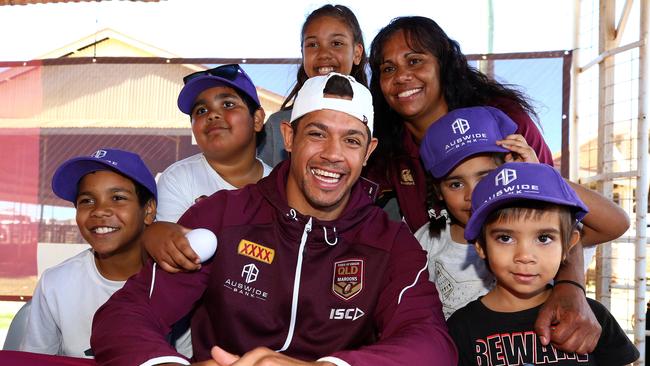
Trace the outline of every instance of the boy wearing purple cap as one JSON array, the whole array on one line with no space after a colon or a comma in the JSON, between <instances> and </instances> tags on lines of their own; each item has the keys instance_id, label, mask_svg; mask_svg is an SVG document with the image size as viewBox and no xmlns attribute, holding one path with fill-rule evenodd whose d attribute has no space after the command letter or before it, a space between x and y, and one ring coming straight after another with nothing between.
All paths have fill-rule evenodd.
<instances>
[{"instance_id":1,"label":"boy wearing purple cap","mask_svg":"<svg viewBox=\"0 0 650 366\"><path fill-rule=\"evenodd\" d=\"M72 203L76 209L76 221L83 238L90 244L91 248L43 272L33 295L25 338L20 350L40 353L84 357L92 357L90 346L91 321L95 312L112 294L123 286L127 279L138 272L142 267L143 259L140 237L146 226L152 223L156 215L157 190L154 179L147 167L137 154L115 149L101 149L88 156L73 158L63 163L55 172L52 182L52 189L57 196Z\"/></svg>"},{"instance_id":2,"label":"boy wearing purple cap","mask_svg":"<svg viewBox=\"0 0 650 366\"><path fill-rule=\"evenodd\" d=\"M171 165L162 173L158 180L159 203L157 221L176 222L186 210L196 202L222 189L233 190L256 182L270 173L271 168L256 157L256 147L263 138L264 111L261 106L255 86L250 78L238 64L229 64L191 74L183 78L185 84L178 97L178 108L191 117L192 131L201 152ZM181 228L163 222L152 225L145 236L145 245L147 250L165 270L176 272L179 267L191 270L198 269L198 257L193 253L185 239ZM167 238L164 242L148 238Z\"/></svg>"},{"instance_id":3,"label":"boy wearing purple cap","mask_svg":"<svg viewBox=\"0 0 650 366\"><path fill-rule=\"evenodd\" d=\"M639 358L639 353L607 309L596 301L586 299L603 329L594 352L587 354L566 353L558 350L552 345L544 346L535 331L534 326L539 310L551 293L551 283L570 249L579 242L581 236L576 224L588 213L587 207L554 168L543 164L507 163L488 174L477 184L472 195L472 215L465 229L465 239L475 243L476 249L496 278L496 286L484 296L472 302L452 315L448 322L450 332L459 350L459 365L519 365L523 364L586 365L626 365Z\"/></svg>"},{"instance_id":4,"label":"boy wearing purple cap","mask_svg":"<svg viewBox=\"0 0 650 366\"><path fill-rule=\"evenodd\" d=\"M163 172L158 181L159 201L158 220L175 222L199 198L208 196L221 189L236 189L255 182L267 175L271 169L256 157L256 145L262 133L265 114L262 108L253 82L238 64L229 64L212 69L191 74L183 78L185 84L178 97L178 107L184 113L190 116L192 131L201 153L172 164Z\"/></svg>"}]
</instances>

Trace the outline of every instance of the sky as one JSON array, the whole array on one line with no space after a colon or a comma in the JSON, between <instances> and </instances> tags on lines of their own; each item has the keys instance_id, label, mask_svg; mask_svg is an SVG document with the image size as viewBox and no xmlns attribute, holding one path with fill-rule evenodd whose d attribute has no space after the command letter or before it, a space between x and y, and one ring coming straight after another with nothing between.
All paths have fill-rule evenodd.
<instances>
[{"instance_id":1,"label":"sky","mask_svg":"<svg viewBox=\"0 0 650 366\"><path fill-rule=\"evenodd\" d=\"M158 3L146 3L127 1L112 1L4 6L0 8L0 61L22 61L34 59L105 28L111 28L130 37L181 57L234 58L300 58L300 29L305 18L310 12L327 3L322 1L280 0L269 1L247 0L226 1L206 0L163 0ZM450 37L458 41L465 54L488 53L488 0L419 0L415 1L360 0L338 2L352 9L361 24L367 49L378 31L396 16L420 15L429 17L437 21ZM493 53L564 50L573 48L573 0L492 0L494 19ZM543 131L552 151L560 150L559 128L560 118L558 101L561 89L546 90L543 86L538 88L528 86L524 89L537 104ZM296 71L285 71L289 87L282 86L280 91L261 84L280 76L256 74L252 76L258 85L282 94L291 89ZM538 70L525 70L512 73L504 72L513 78L501 81L518 84L539 83L535 80Z\"/></svg>"},{"instance_id":2,"label":"sky","mask_svg":"<svg viewBox=\"0 0 650 366\"><path fill-rule=\"evenodd\" d=\"M310 12L326 3L321 1L281 0L242 0L232 1L194 0L164 0L159 3L145 3L126 1L114 1L6 6L0 7L0 61L29 60L107 27L111 28L182 57L300 57L299 32L305 18ZM351 8L357 16L364 32L365 41L369 45L376 32L394 17L405 15L423 15L436 20L451 37L459 41L465 53L487 53L487 0L420 0L414 1L360 0L338 2ZM493 0L494 16L494 52L514 52L571 49L573 40L573 0Z\"/></svg>"}]
</instances>

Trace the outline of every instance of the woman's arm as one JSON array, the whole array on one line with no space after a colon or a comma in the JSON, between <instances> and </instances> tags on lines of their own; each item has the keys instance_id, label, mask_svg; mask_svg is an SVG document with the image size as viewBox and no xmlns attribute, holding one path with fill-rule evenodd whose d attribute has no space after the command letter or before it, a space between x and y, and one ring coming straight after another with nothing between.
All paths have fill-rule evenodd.
<instances>
[{"instance_id":1,"label":"woman's arm","mask_svg":"<svg viewBox=\"0 0 650 366\"><path fill-rule=\"evenodd\" d=\"M589 213L582 219L583 228L580 242L584 245L589 246L615 240L626 232L630 225L629 217L621 207L611 200L594 191L567 180L568 183L574 190L589 209Z\"/></svg>"}]
</instances>

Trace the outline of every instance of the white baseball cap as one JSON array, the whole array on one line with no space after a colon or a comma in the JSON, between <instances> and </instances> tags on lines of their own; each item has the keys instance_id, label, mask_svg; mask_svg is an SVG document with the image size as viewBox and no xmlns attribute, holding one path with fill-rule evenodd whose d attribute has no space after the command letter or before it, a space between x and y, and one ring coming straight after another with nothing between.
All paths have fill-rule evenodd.
<instances>
[{"instance_id":1,"label":"white baseball cap","mask_svg":"<svg viewBox=\"0 0 650 366\"><path fill-rule=\"evenodd\" d=\"M358 119L368 127L372 136L373 128L374 113L371 93L366 87L359 83L351 76L333 72L326 75L313 77L307 80L298 92L294 102L290 122L294 121L308 113L315 111L327 109L346 113ZM345 99L325 96L325 88L327 83L332 76L339 76L347 79L350 83L353 95L351 99Z\"/></svg>"}]
</instances>

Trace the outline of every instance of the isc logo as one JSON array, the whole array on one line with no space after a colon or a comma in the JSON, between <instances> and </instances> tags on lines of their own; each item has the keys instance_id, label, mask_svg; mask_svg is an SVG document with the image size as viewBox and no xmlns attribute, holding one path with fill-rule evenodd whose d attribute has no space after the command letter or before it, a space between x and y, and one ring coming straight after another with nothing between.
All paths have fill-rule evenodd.
<instances>
[{"instance_id":1,"label":"isc logo","mask_svg":"<svg viewBox=\"0 0 650 366\"><path fill-rule=\"evenodd\" d=\"M329 319L334 320L350 320L354 321L366 314L361 309L357 308L349 308L347 309L331 309Z\"/></svg>"}]
</instances>

